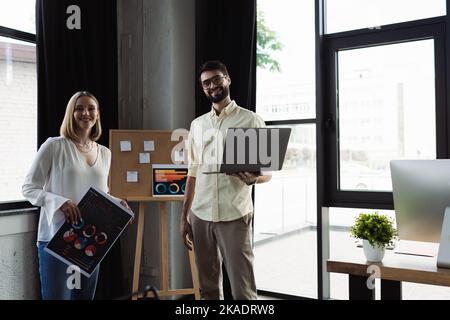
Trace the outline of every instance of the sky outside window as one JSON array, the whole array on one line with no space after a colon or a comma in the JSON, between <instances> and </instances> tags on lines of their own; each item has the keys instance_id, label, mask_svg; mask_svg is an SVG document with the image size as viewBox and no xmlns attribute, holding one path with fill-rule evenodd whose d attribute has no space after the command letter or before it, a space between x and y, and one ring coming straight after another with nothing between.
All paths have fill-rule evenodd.
<instances>
[{"instance_id":1,"label":"sky outside window","mask_svg":"<svg viewBox=\"0 0 450 320\"><path fill-rule=\"evenodd\" d=\"M34 34L36 33L35 24L35 0L16 0L12 1L2 0L0 2L0 26L6 27Z\"/></svg>"}]
</instances>

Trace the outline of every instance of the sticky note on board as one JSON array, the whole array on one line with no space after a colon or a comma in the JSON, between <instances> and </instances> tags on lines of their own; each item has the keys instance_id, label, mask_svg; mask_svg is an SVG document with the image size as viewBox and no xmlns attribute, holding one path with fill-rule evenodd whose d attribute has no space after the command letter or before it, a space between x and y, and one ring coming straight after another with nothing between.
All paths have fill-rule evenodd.
<instances>
[{"instance_id":1,"label":"sticky note on board","mask_svg":"<svg viewBox=\"0 0 450 320\"><path fill-rule=\"evenodd\" d=\"M127 171L127 182L138 182L138 172L136 171Z\"/></svg>"},{"instance_id":2,"label":"sticky note on board","mask_svg":"<svg viewBox=\"0 0 450 320\"><path fill-rule=\"evenodd\" d=\"M131 141L120 141L120 151L122 152L131 151Z\"/></svg>"},{"instance_id":3,"label":"sticky note on board","mask_svg":"<svg viewBox=\"0 0 450 320\"><path fill-rule=\"evenodd\" d=\"M146 140L148 141L144 141L144 151L151 152L149 151L154 151L155 149L154 141L152 140Z\"/></svg>"},{"instance_id":4,"label":"sticky note on board","mask_svg":"<svg viewBox=\"0 0 450 320\"><path fill-rule=\"evenodd\" d=\"M139 153L139 163L143 164L148 163L150 163L150 153Z\"/></svg>"}]
</instances>

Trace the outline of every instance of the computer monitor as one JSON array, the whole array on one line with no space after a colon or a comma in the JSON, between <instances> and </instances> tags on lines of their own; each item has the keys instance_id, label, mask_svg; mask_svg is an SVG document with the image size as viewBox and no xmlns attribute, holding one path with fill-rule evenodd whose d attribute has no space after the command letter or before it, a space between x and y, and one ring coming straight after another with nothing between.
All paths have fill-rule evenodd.
<instances>
[{"instance_id":1,"label":"computer monitor","mask_svg":"<svg viewBox=\"0 0 450 320\"><path fill-rule=\"evenodd\" d=\"M394 160L390 162L393 191L394 206L398 231L400 240L409 240L439 243L444 215L446 207L450 206L450 160L446 159L441 159L437 160Z\"/></svg>"}]
</instances>

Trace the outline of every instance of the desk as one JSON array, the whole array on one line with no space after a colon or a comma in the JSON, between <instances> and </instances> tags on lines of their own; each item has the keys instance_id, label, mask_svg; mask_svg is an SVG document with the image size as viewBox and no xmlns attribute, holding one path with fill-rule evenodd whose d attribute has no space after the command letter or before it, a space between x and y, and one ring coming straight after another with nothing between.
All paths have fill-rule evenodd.
<instances>
[{"instance_id":1,"label":"desk","mask_svg":"<svg viewBox=\"0 0 450 320\"><path fill-rule=\"evenodd\" d=\"M136 240L136 246L133 277L132 296L133 301L139 298L135 293L138 293L139 285L143 234L145 217L145 202L153 201L159 203L160 225L160 286L158 294L161 297L180 295L195 294L195 299L200 300L200 294L198 276L195 262L194 251L188 251L193 284L193 288L173 289L169 289L169 261L168 250L167 211L167 202L172 201L183 201L183 198L177 197L166 197L162 198L152 197L127 197L127 202L139 202L138 222Z\"/></svg>"},{"instance_id":2,"label":"desk","mask_svg":"<svg viewBox=\"0 0 450 320\"><path fill-rule=\"evenodd\" d=\"M377 266L379 269L379 274L375 276L381 279L381 299L392 300L401 299L401 281L442 286L450 286L450 269L441 268L437 268L436 263L437 257L430 257L396 254L391 250L387 250L384 258L381 263L375 263L366 261L362 249L354 247L348 250L359 250L359 253L353 252L353 254L345 257L340 257L327 260L327 271L330 272L349 274L349 300L375 299L375 290L370 290L367 285L368 278L373 274L373 270L368 270L369 266Z\"/></svg>"}]
</instances>

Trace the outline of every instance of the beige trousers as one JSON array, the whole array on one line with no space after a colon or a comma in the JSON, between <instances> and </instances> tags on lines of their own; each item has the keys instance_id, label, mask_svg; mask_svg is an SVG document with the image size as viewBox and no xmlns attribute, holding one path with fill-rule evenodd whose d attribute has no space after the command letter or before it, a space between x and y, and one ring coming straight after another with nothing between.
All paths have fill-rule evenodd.
<instances>
[{"instance_id":1,"label":"beige trousers","mask_svg":"<svg viewBox=\"0 0 450 320\"><path fill-rule=\"evenodd\" d=\"M190 212L190 222L192 227L195 249L195 257L198 270L200 286L202 298L207 300L214 299L216 300L223 299L222 274L221 263L223 261L229 277L233 298L236 300L256 300L257 296L253 265L254 256L252 246L252 225L251 227L252 213L236 220L227 222L215 222L205 221L200 219Z\"/></svg>"}]
</instances>

